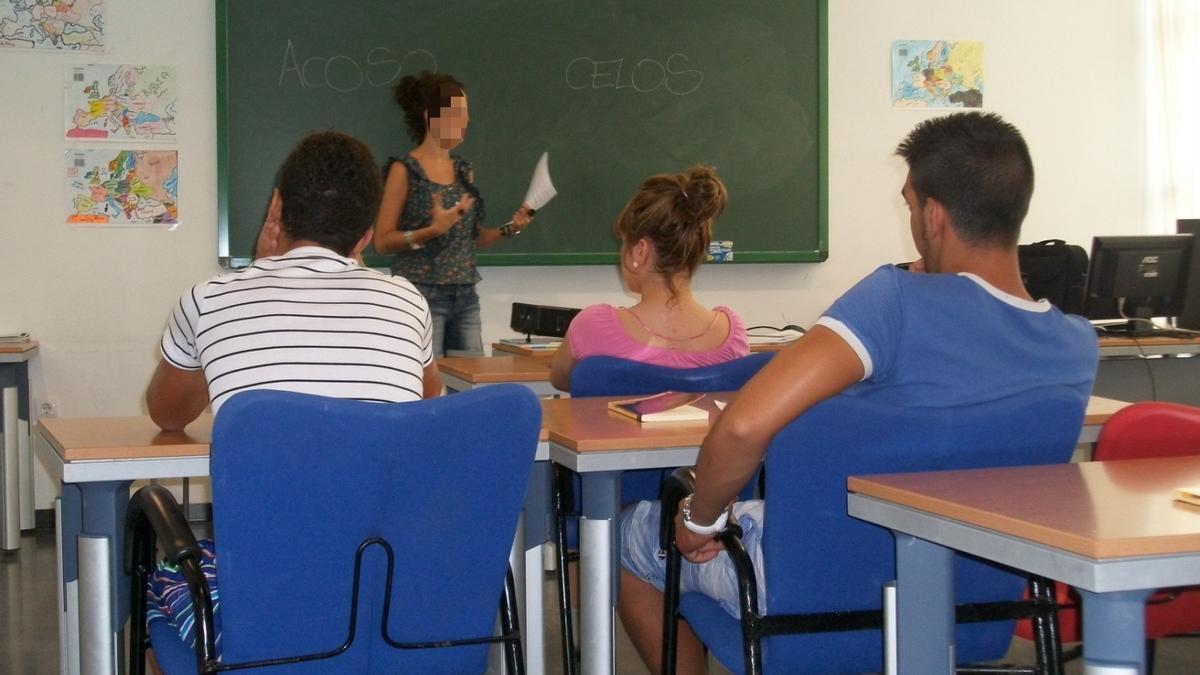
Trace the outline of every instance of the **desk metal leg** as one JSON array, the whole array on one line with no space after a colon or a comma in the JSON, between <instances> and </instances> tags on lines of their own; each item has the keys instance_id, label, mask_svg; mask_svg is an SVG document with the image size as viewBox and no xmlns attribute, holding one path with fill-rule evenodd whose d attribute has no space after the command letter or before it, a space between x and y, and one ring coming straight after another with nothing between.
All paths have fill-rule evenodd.
<instances>
[{"instance_id":1,"label":"desk metal leg","mask_svg":"<svg viewBox=\"0 0 1200 675\"><path fill-rule=\"evenodd\" d=\"M953 550L901 533L896 533L898 654L900 675L924 675L954 672L954 616L953 595L954 583Z\"/></svg>"},{"instance_id":2,"label":"desk metal leg","mask_svg":"<svg viewBox=\"0 0 1200 675\"><path fill-rule=\"evenodd\" d=\"M1107 593L1095 593L1079 589L1083 605L1083 653L1085 673L1112 675L1125 674L1135 675L1146 672L1145 653L1145 602L1153 590L1143 590Z\"/></svg>"},{"instance_id":3,"label":"desk metal leg","mask_svg":"<svg viewBox=\"0 0 1200 675\"><path fill-rule=\"evenodd\" d=\"M525 499L524 518L525 612L522 617L525 640L524 649L527 675L543 675L545 671L545 628L543 600L544 575L541 550L549 539L550 507L550 463L546 461L534 462Z\"/></svg>"},{"instance_id":4,"label":"desk metal leg","mask_svg":"<svg viewBox=\"0 0 1200 675\"><path fill-rule=\"evenodd\" d=\"M79 673L115 673L124 661L123 629L129 614L129 579L123 570L124 522L129 498L128 491L131 480L62 484L60 549L64 594L69 599L73 594L79 601L77 617L69 617L70 601L66 603L67 623L78 626ZM103 617L109 620L82 621L87 617ZM65 666L63 672L76 672Z\"/></svg>"},{"instance_id":5,"label":"desk metal leg","mask_svg":"<svg viewBox=\"0 0 1200 675\"><path fill-rule=\"evenodd\" d=\"M619 567L617 519L620 499L620 472L582 473L582 516L580 522L581 632L582 675L610 675L615 672L614 608Z\"/></svg>"}]
</instances>

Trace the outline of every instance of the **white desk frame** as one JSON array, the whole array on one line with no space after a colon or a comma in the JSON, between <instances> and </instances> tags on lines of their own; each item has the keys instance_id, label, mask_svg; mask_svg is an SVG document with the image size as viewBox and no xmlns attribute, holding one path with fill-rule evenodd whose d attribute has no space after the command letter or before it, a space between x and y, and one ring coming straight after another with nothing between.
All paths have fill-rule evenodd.
<instances>
[{"instance_id":1,"label":"white desk frame","mask_svg":"<svg viewBox=\"0 0 1200 675\"><path fill-rule=\"evenodd\" d=\"M1138 673L1144 666L1144 600L1156 588L1200 584L1200 554L1145 556L1099 560L865 495L849 493L848 508L849 515L890 529L896 534L899 674L954 673L953 627L953 555L956 550L1060 581L1083 591L1084 664L1086 673Z\"/></svg>"}]
</instances>

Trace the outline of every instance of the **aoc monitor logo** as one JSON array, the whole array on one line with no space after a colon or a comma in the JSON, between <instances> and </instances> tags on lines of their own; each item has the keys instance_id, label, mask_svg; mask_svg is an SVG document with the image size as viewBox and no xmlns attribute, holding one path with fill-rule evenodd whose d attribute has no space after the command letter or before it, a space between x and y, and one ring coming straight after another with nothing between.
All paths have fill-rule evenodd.
<instances>
[{"instance_id":1,"label":"aoc monitor logo","mask_svg":"<svg viewBox=\"0 0 1200 675\"><path fill-rule=\"evenodd\" d=\"M1159 265L1159 255L1144 255L1138 267L1138 275L1144 278L1157 278L1159 275L1158 263Z\"/></svg>"}]
</instances>

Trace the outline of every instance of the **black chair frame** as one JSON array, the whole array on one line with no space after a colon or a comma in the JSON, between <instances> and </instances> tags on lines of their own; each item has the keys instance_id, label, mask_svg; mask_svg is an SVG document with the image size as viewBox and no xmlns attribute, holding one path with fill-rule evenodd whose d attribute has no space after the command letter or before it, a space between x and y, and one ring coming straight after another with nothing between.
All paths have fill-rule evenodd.
<instances>
[{"instance_id":1,"label":"black chair frame","mask_svg":"<svg viewBox=\"0 0 1200 675\"><path fill-rule=\"evenodd\" d=\"M362 555L368 548L379 545L387 554L387 568L380 633L386 644L395 649L429 649L502 642L505 646L505 664L508 672L521 675L525 673L514 577L509 568L500 600L501 635L495 636L410 643L396 641L387 632L393 576L394 553L390 544L381 538L370 538L362 542L356 551L347 636L341 645L327 651L241 663L221 663L216 651L211 598L200 565L200 548L174 496L164 486L152 485L140 489L131 499L126 520L125 572L131 575L131 640L129 675L145 675L145 652L149 646L146 618L145 588L149 576L154 568L156 547L161 547L165 558L179 567L187 582L195 614L197 669L199 673L211 673L292 664L333 658L349 649L355 638Z\"/></svg>"},{"instance_id":2,"label":"black chair frame","mask_svg":"<svg viewBox=\"0 0 1200 675\"><path fill-rule=\"evenodd\" d=\"M883 611L871 610L764 616L759 612L757 582L753 566L741 540L742 530L732 517L729 526L719 536L734 565L737 574L745 672L752 675L761 675L763 671L762 639L766 637L786 634L864 630L883 627ZM958 667L955 671L961 675L993 673L1027 673L1033 675L1063 675L1061 643L1059 639L1054 581L1031 575L1029 579L1030 600L969 604L956 606L956 623L964 623L1031 618L1035 628L1036 666L983 665ZM679 584L681 556L675 544L675 520L679 501L693 492L694 472L692 468L679 468L664 483L661 499L660 546L667 552L664 596L662 674L673 675L676 671L677 622L682 619L679 613Z\"/></svg>"}]
</instances>

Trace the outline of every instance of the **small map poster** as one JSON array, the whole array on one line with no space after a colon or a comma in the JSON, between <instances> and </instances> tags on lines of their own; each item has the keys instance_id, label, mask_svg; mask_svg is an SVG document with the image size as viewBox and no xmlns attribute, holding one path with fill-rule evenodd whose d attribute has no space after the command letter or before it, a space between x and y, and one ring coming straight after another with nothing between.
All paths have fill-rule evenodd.
<instances>
[{"instance_id":1,"label":"small map poster","mask_svg":"<svg viewBox=\"0 0 1200 675\"><path fill-rule=\"evenodd\" d=\"M103 51L105 42L105 0L0 0L0 47L86 51Z\"/></svg>"},{"instance_id":2,"label":"small map poster","mask_svg":"<svg viewBox=\"0 0 1200 675\"><path fill-rule=\"evenodd\" d=\"M898 40L892 43L892 101L895 108L981 108L983 104L984 81L983 42Z\"/></svg>"},{"instance_id":3,"label":"small map poster","mask_svg":"<svg viewBox=\"0 0 1200 675\"><path fill-rule=\"evenodd\" d=\"M176 81L175 68L134 65L92 65L67 66L65 137L72 140L111 140L170 141L175 139Z\"/></svg>"},{"instance_id":4,"label":"small map poster","mask_svg":"<svg viewBox=\"0 0 1200 675\"><path fill-rule=\"evenodd\" d=\"M174 150L139 150L89 149L85 150L67 150L66 155L66 197L68 210L67 223L83 225L159 225L174 226L178 224L178 153Z\"/></svg>"}]
</instances>

